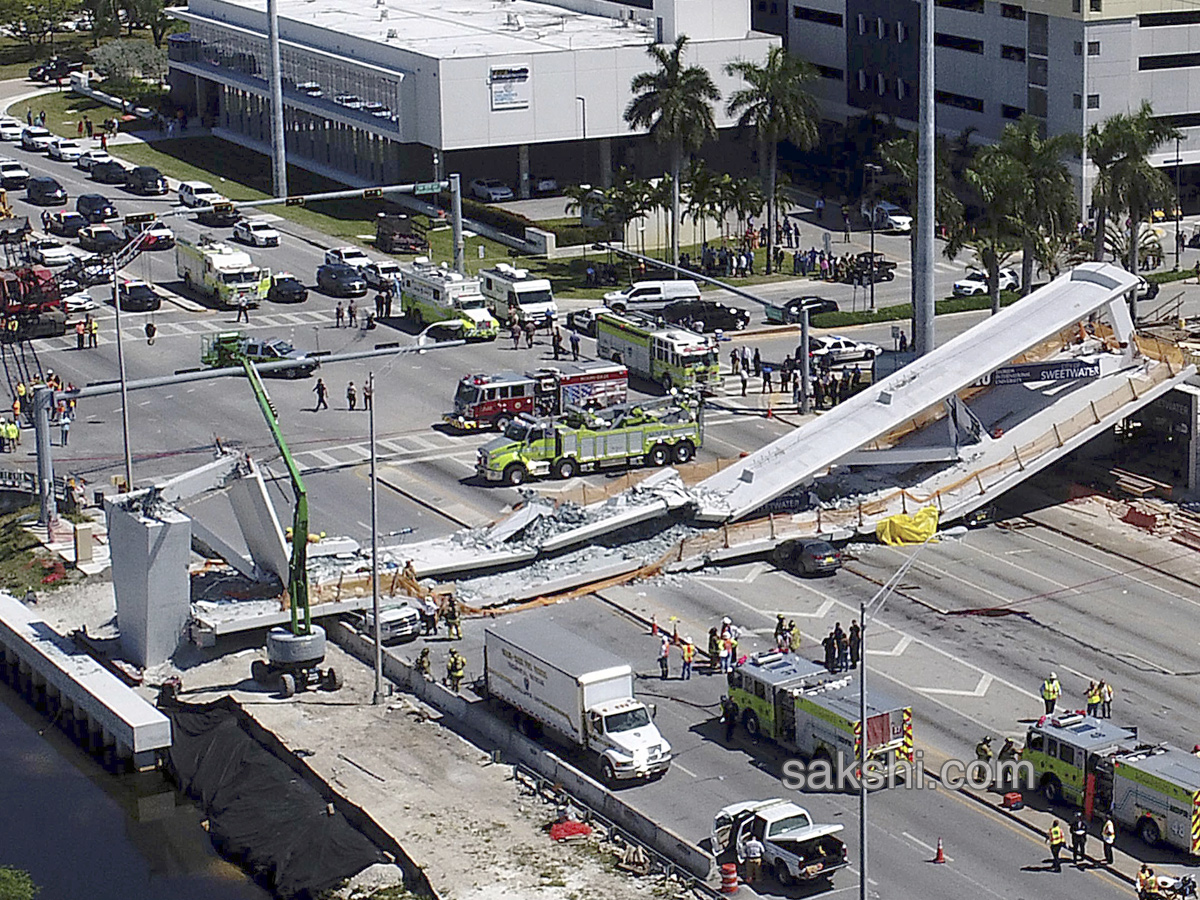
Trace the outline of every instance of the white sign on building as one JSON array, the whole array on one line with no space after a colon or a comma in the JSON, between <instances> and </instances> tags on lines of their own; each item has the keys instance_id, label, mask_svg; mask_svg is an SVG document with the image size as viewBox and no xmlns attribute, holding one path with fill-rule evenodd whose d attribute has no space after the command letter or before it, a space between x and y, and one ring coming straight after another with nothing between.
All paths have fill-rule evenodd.
<instances>
[{"instance_id":1,"label":"white sign on building","mask_svg":"<svg viewBox=\"0 0 1200 900\"><path fill-rule=\"evenodd\" d=\"M530 72L528 66L491 67L489 80L491 95L491 111L529 108L531 102L530 87Z\"/></svg>"}]
</instances>

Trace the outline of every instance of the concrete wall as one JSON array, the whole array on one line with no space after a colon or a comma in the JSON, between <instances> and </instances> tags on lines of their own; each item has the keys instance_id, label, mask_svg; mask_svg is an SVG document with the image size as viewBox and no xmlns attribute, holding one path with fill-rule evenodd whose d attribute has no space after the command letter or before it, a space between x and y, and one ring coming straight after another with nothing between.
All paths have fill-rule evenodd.
<instances>
[{"instance_id":1,"label":"concrete wall","mask_svg":"<svg viewBox=\"0 0 1200 900\"><path fill-rule=\"evenodd\" d=\"M614 823L638 841L671 860L682 869L700 879L708 879L714 864L713 857L664 826L646 817L583 772L521 735L505 723L489 715L481 714L474 704L436 683L427 681L404 662L384 650L383 657L384 675L399 686L481 736L488 749L493 747L502 750L505 762L523 764L561 786L563 790ZM342 622L327 624L327 636L344 649L366 663L373 665L374 651L370 640Z\"/></svg>"},{"instance_id":2,"label":"concrete wall","mask_svg":"<svg viewBox=\"0 0 1200 900\"><path fill-rule=\"evenodd\" d=\"M123 655L128 661L140 667L150 667L167 661L175 651L190 617L190 585L188 571L191 543L190 519L177 511L167 510L152 518L125 509L117 503L107 502L106 509L118 625Z\"/></svg>"}]
</instances>

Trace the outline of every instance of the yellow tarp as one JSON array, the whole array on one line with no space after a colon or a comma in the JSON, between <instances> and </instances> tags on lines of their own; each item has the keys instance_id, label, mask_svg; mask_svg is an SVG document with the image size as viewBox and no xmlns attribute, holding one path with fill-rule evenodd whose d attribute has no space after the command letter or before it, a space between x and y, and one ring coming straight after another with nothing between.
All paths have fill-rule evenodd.
<instances>
[{"instance_id":1,"label":"yellow tarp","mask_svg":"<svg viewBox=\"0 0 1200 900\"><path fill-rule=\"evenodd\" d=\"M914 515L901 514L890 517L879 522L876 527L877 538L888 545L922 544L937 532L938 524L938 511L936 507L930 506L920 510Z\"/></svg>"}]
</instances>

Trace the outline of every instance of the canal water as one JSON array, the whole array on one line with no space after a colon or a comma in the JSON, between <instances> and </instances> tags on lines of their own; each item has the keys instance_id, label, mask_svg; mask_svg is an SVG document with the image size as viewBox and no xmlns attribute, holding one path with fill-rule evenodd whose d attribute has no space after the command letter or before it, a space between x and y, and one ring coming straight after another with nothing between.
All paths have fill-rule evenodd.
<instances>
[{"instance_id":1,"label":"canal water","mask_svg":"<svg viewBox=\"0 0 1200 900\"><path fill-rule=\"evenodd\" d=\"M5 685L0 682L0 864L28 870L41 888L40 900L269 900L271 895L217 855L202 824L204 816L157 772L116 776L109 773Z\"/></svg>"}]
</instances>

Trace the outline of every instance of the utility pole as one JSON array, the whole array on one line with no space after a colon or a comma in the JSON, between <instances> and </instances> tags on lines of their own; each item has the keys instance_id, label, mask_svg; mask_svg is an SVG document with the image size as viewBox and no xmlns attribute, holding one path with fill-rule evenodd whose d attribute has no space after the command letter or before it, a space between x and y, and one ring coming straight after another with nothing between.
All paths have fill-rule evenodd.
<instances>
[{"instance_id":1,"label":"utility pole","mask_svg":"<svg viewBox=\"0 0 1200 900\"><path fill-rule=\"evenodd\" d=\"M273 192L276 197L287 197L288 191L286 161L286 138L283 103L280 43L278 19L278 0L267 0L269 67L272 121L272 178Z\"/></svg>"},{"instance_id":2,"label":"utility pole","mask_svg":"<svg viewBox=\"0 0 1200 900\"><path fill-rule=\"evenodd\" d=\"M870 216L870 247L871 261L869 290L870 294L870 307L872 311L876 309L875 294L875 285L877 278L875 254L875 238L876 228L875 224L876 212L876 176L883 171L878 164L866 163L865 170L870 179L869 202Z\"/></svg>"},{"instance_id":3,"label":"utility pole","mask_svg":"<svg viewBox=\"0 0 1200 900\"><path fill-rule=\"evenodd\" d=\"M1176 136L1175 181L1176 192L1174 216L1176 229L1175 240L1175 257L1174 270L1179 272L1180 266L1181 226L1180 182L1182 161L1181 154L1181 137Z\"/></svg>"},{"instance_id":4,"label":"utility pole","mask_svg":"<svg viewBox=\"0 0 1200 900\"><path fill-rule=\"evenodd\" d=\"M809 396L811 385L810 356L810 315L807 303L801 303L801 345L799 350L801 370L801 402L800 415L807 415L810 411L810 405Z\"/></svg>"},{"instance_id":5,"label":"utility pole","mask_svg":"<svg viewBox=\"0 0 1200 900\"><path fill-rule=\"evenodd\" d=\"M368 374L367 395L370 399L369 417L370 471L371 495L371 547L372 569L372 601L375 685L372 703L377 706L383 702L382 674L382 655L379 588L378 545L377 462L375 419L375 391L373 371Z\"/></svg>"},{"instance_id":6,"label":"utility pole","mask_svg":"<svg viewBox=\"0 0 1200 900\"><path fill-rule=\"evenodd\" d=\"M54 391L44 384L33 389L32 403L37 459L37 473L40 504L39 513L39 524L49 529L57 516L56 500L54 490L54 478L50 442L49 414L54 401Z\"/></svg>"},{"instance_id":7,"label":"utility pole","mask_svg":"<svg viewBox=\"0 0 1200 900\"><path fill-rule=\"evenodd\" d=\"M934 0L922 0L921 31L919 135L918 156L918 199L916 257L913 261L915 296L912 346L917 356L932 352L935 342L934 307L935 195L936 164L934 22Z\"/></svg>"},{"instance_id":8,"label":"utility pole","mask_svg":"<svg viewBox=\"0 0 1200 900\"><path fill-rule=\"evenodd\" d=\"M121 409L126 491L133 491L132 462L129 429L128 401L126 371L123 350L123 340L121 316L121 305L118 284L118 266L116 253L110 256L112 298L115 311L116 342L117 350L121 401Z\"/></svg>"},{"instance_id":9,"label":"utility pole","mask_svg":"<svg viewBox=\"0 0 1200 900\"><path fill-rule=\"evenodd\" d=\"M449 182L451 197L451 209L454 271L461 275L465 275L465 252L462 223L461 176L457 173L452 173L449 177Z\"/></svg>"}]
</instances>

